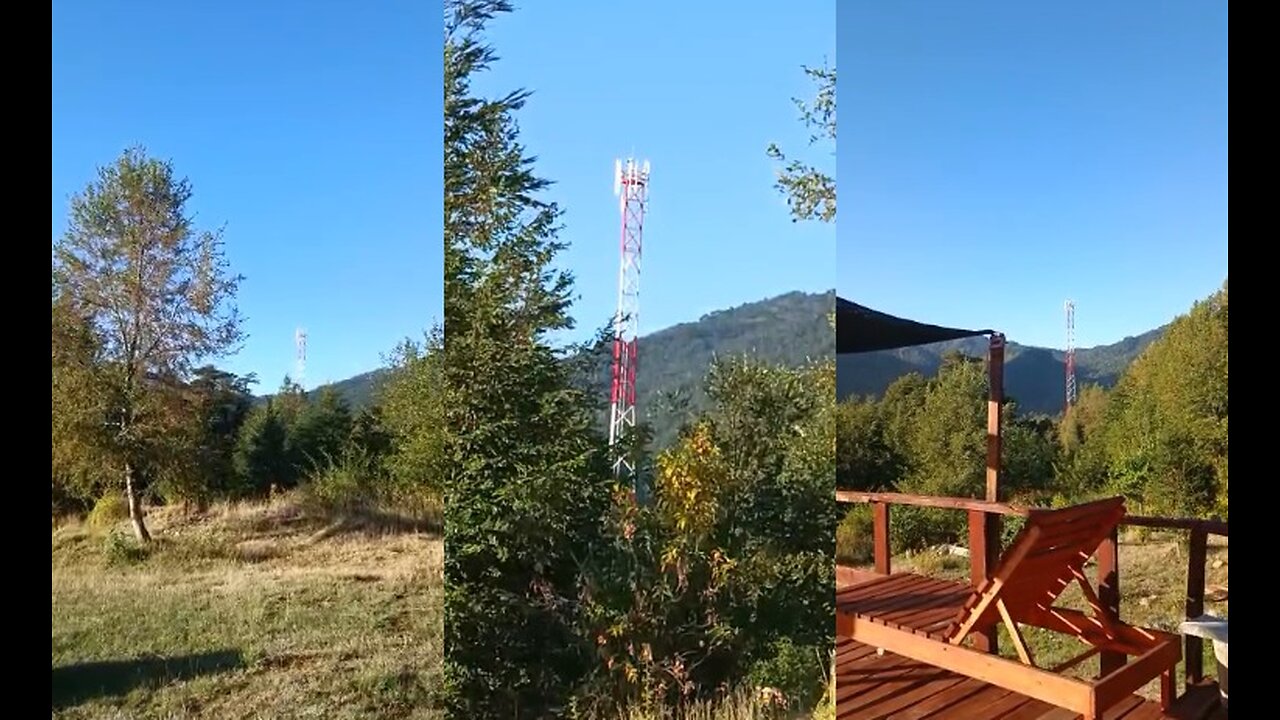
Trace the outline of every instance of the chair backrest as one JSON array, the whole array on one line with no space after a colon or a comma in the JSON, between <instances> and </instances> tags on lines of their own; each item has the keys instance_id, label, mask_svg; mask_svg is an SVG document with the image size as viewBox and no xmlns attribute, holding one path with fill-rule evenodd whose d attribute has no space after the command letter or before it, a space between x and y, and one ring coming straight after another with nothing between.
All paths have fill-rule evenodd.
<instances>
[{"instance_id":1,"label":"chair backrest","mask_svg":"<svg viewBox=\"0 0 1280 720\"><path fill-rule=\"evenodd\" d=\"M953 637L965 625L983 627L1000 620L994 598L982 599L993 594L1003 601L1011 616L1016 620L1029 617L1053 604L1072 581L1090 557L1123 519L1125 512L1122 497L1115 497L1059 509L1030 509L1025 525L1005 552L990 578L981 585L967 601L947 633ZM976 621L970 621L970 616L976 611L981 613Z\"/></svg>"}]
</instances>

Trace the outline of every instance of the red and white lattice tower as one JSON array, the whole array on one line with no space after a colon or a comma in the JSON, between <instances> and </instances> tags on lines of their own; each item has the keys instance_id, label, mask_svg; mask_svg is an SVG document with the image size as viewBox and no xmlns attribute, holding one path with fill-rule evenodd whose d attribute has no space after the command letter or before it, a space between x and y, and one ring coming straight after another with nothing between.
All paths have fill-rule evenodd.
<instances>
[{"instance_id":1,"label":"red and white lattice tower","mask_svg":"<svg viewBox=\"0 0 1280 720\"><path fill-rule=\"evenodd\" d=\"M621 222L620 250L621 254L618 279L618 298L614 324L614 334L609 435L610 447L616 449L636 425L636 384L640 265L642 250L643 229L648 197L649 163L629 159L616 161L614 191L620 200ZM634 477L634 462L627 452L616 452L614 470L616 477Z\"/></svg>"},{"instance_id":2,"label":"red and white lattice tower","mask_svg":"<svg viewBox=\"0 0 1280 720\"><path fill-rule=\"evenodd\" d=\"M1073 300L1066 300L1065 306L1067 339L1065 365L1065 406L1069 408L1075 403L1077 396L1075 365L1075 308Z\"/></svg>"}]
</instances>

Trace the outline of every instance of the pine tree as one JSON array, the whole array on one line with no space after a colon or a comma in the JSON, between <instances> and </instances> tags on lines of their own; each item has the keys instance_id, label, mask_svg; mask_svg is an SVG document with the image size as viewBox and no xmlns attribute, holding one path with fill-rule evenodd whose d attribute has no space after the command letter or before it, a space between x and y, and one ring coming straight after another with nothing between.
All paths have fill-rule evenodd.
<instances>
[{"instance_id":1,"label":"pine tree","mask_svg":"<svg viewBox=\"0 0 1280 720\"><path fill-rule=\"evenodd\" d=\"M580 630L585 564L601 544L612 488L604 442L593 427L589 403L570 381L569 371L548 339L549 333L573 327L569 313L572 276L551 266L564 243L557 239L559 209L540 198L549 183L534 174L533 161L520 144L514 116L529 96L522 90L492 100L473 95L471 81L497 58L480 36L488 20L511 9L507 2L451 0L446 5L444 156L445 330L441 375L446 407L445 473L446 543L445 577L446 705L458 717L549 717L564 714L571 695L590 666L591 647Z\"/></svg>"}]
</instances>

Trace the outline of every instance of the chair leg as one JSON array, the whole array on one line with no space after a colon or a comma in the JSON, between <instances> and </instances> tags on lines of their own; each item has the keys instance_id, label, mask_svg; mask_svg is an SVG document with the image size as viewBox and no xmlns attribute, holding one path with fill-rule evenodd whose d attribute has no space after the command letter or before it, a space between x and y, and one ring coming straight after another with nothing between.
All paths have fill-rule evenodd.
<instances>
[{"instance_id":1,"label":"chair leg","mask_svg":"<svg viewBox=\"0 0 1280 720\"><path fill-rule=\"evenodd\" d=\"M1165 670L1160 677L1161 701L1161 709L1165 711L1169 710L1173 702L1176 688L1172 670Z\"/></svg>"}]
</instances>

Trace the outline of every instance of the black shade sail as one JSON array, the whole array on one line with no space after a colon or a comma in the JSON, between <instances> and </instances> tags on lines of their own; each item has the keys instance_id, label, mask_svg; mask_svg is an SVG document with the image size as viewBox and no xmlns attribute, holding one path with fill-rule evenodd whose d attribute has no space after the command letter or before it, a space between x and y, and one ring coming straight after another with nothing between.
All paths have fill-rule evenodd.
<instances>
[{"instance_id":1,"label":"black shade sail","mask_svg":"<svg viewBox=\"0 0 1280 720\"><path fill-rule=\"evenodd\" d=\"M972 330L949 328L907 320L876 311L841 298L837 298L837 354L859 353L893 349L982 335L992 334L992 330Z\"/></svg>"}]
</instances>

